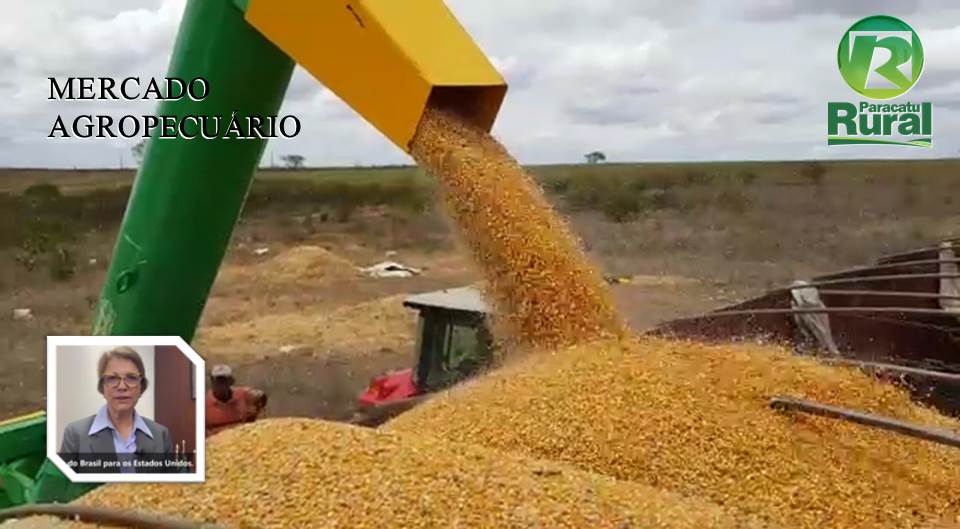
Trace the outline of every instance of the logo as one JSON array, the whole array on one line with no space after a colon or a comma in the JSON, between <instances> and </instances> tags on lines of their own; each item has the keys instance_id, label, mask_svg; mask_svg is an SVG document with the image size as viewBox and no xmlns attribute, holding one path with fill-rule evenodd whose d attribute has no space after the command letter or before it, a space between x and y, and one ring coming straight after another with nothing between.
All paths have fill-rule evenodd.
<instances>
[{"instance_id":1,"label":"logo","mask_svg":"<svg viewBox=\"0 0 960 529\"><path fill-rule=\"evenodd\" d=\"M902 95L912 88L921 75L924 64L924 53L919 37L909 25L898 19L887 16L872 16L859 21L849 28L841 40L838 50L838 64L842 77L852 89L866 97L880 100L889 99Z\"/></svg>"},{"instance_id":2,"label":"logo","mask_svg":"<svg viewBox=\"0 0 960 529\"><path fill-rule=\"evenodd\" d=\"M880 101L889 100L906 94L919 80L924 68L924 52L919 36L907 23L891 16L871 16L856 22L844 34L840 41L837 54L839 71L846 84L863 97ZM932 147L932 103L926 102L876 103L861 101L857 103L849 102L828 102L828 145L841 145L870 144Z\"/></svg>"}]
</instances>

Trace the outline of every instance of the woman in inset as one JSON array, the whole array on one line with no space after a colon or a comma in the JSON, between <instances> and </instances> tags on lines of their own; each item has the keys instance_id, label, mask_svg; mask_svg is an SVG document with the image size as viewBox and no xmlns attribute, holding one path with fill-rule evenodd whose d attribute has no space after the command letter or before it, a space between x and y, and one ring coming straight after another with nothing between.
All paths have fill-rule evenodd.
<instances>
[{"instance_id":1,"label":"woman in inset","mask_svg":"<svg viewBox=\"0 0 960 529\"><path fill-rule=\"evenodd\" d=\"M94 414L68 424L64 430L59 454L76 472L99 473L121 472L126 473L137 472L133 462L137 455L173 455L172 439L167 428L137 413L136 405L149 384L145 374L144 364L138 353L130 347L118 347L103 354L99 359L97 390L104 396L105 404ZM145 467L141 472L153 473L164 469Z\"/></svg>"}]
</instances>

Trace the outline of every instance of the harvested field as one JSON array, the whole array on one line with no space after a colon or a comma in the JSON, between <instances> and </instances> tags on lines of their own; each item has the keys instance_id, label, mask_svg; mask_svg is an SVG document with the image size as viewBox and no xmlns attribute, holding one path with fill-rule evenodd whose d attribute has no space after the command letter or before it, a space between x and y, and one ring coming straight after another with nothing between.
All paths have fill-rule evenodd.
<instances>
[{"instance_id":1,"label":"harvested field","mask_svg":"<svg viewBox=\"0 0 960 529\"><path fill-rule=\"evenodd\" d=\"M651 287L673 287L699 284L698 280L691 278L673 275L636 275L627 278L627 282L633 285Z\"/></svg>"},{"instance_id":2,"label":"harvested field","mask_svg":"<svg viewBox=\"0 0 960 529\"><path fill-rule=\"evenodd\" d=\"M237 528L382 527L385 520L402 527L691 528L759 527L753 520L700 500L687 499L648 487L576 470L567 466L466 445L451 445L428 438L364 429L312 420L281 419L260 422L228 430L208 440L207 482L203 485L143 484L105 486L80 499L78 503L156 512L206 522L215 522Z\"/></svg>"},{"instance_id":3,"label":"harvested field","mask_svg":"<svg viewBox=\"0 0 960 529\"><path fill-rule=\"evenodd\" d=\"M217 280L228 284L249 282L286 283L299 284L305 282L330 281L360 276L356 266L348 260L320 247L314 246L298 246L285 251L277 256L252 266L224 268Z\"/></svg>"},{"instance_id":4,"label":"harvested field","mask_svg":"<svg viewBox=\"0 0 960 529\"><path fill-rule=\"evenodd\" d=\"M669 319L692 316L788 282L867 263L883 253L905 251L957 233L956 178L959 160L816 161L827 173L819 183L802 177L805 162L610 163L589 165L530 166L526 168L548 191L547 199L560 211L605 273L621 276L686 276L700 283L673 287L632 284L611 286L622 314L637 331ZM415 213L393 199L417 195L421 186L433 187L434 179L413 168L367 168L260 170L203 317L200 330L276 314L322 313L387 296L460 286L478 279L467 252L457 252L450 224L432 208ZM0 365L0 416L5 418L43 408L45 387L44 350L47 335L81 335L89 332L94 303L100 293L133 176L132 171L97 171L0 169L0 189L12 194L2 198L0 240ZM371 265L392 250L400 251L400 262L427 269L422 277L401 280L269 281L269 275L232 269L259 268L282 258L283 249L302 245L324 248L356 265ZM291 386L305 387L307 369L319 374L324 364L310 357L283 355L275 362L264 362L241 369L243 382L272 380L270 409L277 414L313 412L317 394L286 391ZM75 258L74 275L68 280L52 280L49 267L57 260L53 245L30 269L22 264L23 243L37 238L61 245ZM411 366L409 353L374 365L342 366L356 375L347 386L353 394L362 390L371 375ZM339 208L358 194L367 193L366 205L389 199L388 208L362 206L346 219L319 220L318 213ZM612 221L604 210L622 197L636 198L641 210L625 221ZM25 189L55 184L63 197L39 204L27 199ZM231 360L232 349L209 347L199 351L211 362ZM9 315L17 308L32 308L33 321L14 321ZM744 196L743 210L728 209L731 190ZM269 246L270 255L255 257L252 250ZM651 192L670 200L654 203L646 200ZM267 355L287 343L265 344ZM755 174L755 180L737 183L740 174Z\"/></svg>"},{"instance_id":5,"label":"harvested field","mask_svg":"<svg viewBox=\"0 0 960 529\"><path fill-rule=\"evenodd\" d=\"M239 360L279 354L278 344L285 344L301 349L310 349L314 357L322 357L334 351L341 355L372 355L383 349L399 351L409 349L415 336L416 313L403 306L404 294L339 308L329 311L309 310L299 313L270 314L243 321L205 328L197 335L196 346L199 350L217 350L223 356Z\"/></svg>"},{"instance_id":6,"label":"harvested field","mask_svg":"<svg viewBox=\"0 0 960 529\"><path fill-rule=\"evenodd\" d=\"M600 275L584 255L579 241L546 199L539 186L495 139L450 114L428 108L413 141L411 155L437 177L447 209L489 286L488 295L496 308L501 327L509 334L508 340L525 345L554 347L624 334L626 328Z\"/></svg>"},{"instance_id":7,"label":"harvested field","mask_svg":"<svg viewBox=\"0 0 960 529\"><path fill-rule=\"evenodd\" d=\"M960 423L912 403L904 392L874 380L853 369L828 367L779 349L756 345L709 346L682 342L645 340L589 345L533 357L438 396L384 426L388 430L430 435L455 443L470 442L497 449L566 462L589 470L734 507L787 527L923 527L936 520L956 520L960 513L960 450L836 420L775 412L768 407L769 397L781 394L852 408L960 432Z\"/></svg>"}]
</instances>

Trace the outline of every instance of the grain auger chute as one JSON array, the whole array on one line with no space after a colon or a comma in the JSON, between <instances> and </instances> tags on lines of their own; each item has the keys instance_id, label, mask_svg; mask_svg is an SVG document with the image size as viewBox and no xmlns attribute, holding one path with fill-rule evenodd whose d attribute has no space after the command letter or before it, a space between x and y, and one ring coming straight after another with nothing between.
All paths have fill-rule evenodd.
<instances>
[{"instance_id":1,"label":"grain auger chute","mask_svg":"<svg viewBox=\"0 0 960 529\"><path fill-rule=\"evenodd\" d=\"M203 98L165 96L156 113L184 126L187 134L161 138L165 131L157 128L146 146L143 162L136 176L96 312L94 335L177 336L191 341L268 140L255 135L252 128L277 117L296 64L301 66L406 153L425 112L430 107L449 109L485 132L491 129L508 87L501 76L441 0L351 0L342 2L309 0L190 0L187 4L170 61L167 78L205 85ZM92 487L88 484L71 484L45 456L46 416L41 412L0 422L0 506L72 500ZM208 120L238 124L241 139L228 136L232 126L223 125L211 140L196 129Z\"/></svg>"}]
</instances>

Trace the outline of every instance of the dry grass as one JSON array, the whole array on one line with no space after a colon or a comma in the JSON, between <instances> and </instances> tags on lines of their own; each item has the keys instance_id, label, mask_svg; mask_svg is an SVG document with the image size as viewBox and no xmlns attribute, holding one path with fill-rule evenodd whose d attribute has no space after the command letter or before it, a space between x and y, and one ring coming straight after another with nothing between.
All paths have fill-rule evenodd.
<instances>
[{"instance_id":1,"label":"dry grass","mask_svg":"<svg viewBox=\"0 0 960 529\"><path fill-rule=\"evenodd\" d=\"M216 281L229 284L258 282L257 283L300 285L354 278L361 275L356 266L348 260L320 247L307 245L291 248L278 255L251 266L227 267L223 268Z\"/></svg>"}]
</instances>

